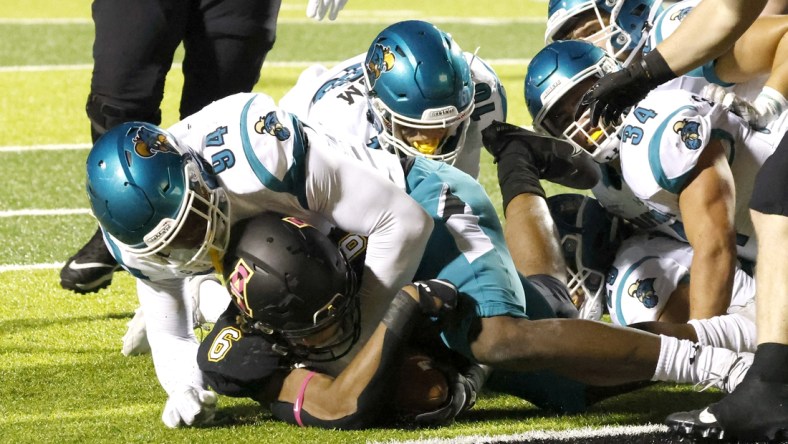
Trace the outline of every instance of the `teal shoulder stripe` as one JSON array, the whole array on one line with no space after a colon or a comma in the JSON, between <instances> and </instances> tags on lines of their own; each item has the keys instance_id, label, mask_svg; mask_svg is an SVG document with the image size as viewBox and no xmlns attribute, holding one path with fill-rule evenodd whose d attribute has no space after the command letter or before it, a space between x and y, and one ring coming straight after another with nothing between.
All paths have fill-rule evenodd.
<instances>
[{"instance_id":1,"label":"teal shoulder stripe","mask_svg":"<svg viewBox=\"0 0 788 444\"><path fill-rule=\"evenodd\" d=\"M690 173L690 171L680 176L670 180L666 175L661 163L660 154L661 143L667 126L675 115L686 109L696 109L692 106L686 105L677 109L672 113L659 125L649 143L648 160L652 175L657 183L664 189L675 194L679 193L683 187Z\"/></svg>"},{"instance_id":2,"label":"teal shoulder stripe","mask_svg":"<svg viewBox=\"0 0 788 444\"><path fill-rule=\"evenodd\" d=\"M717 58L711 61L692 71L701 70L701 77L705 78L708 82L716 84L725 87L732 86L736 84L722 81L718 76L716 72L716 68Z\"/></svg>"},{"instance_id":3,"label":"teal shoulder stripe","mask_svg":"<svg viewBox=\"0 0 788 444\"><path fill-rule=\"evenodd\" d=\"M240 130L243 152L254 174L265 187L273 191L292 194L297 197L302 207L307 208L305 192L305 166L306 146L302 128L300 123L296 118L292 117L294 142L293 146L293 155L294 161L282 181L272 175L256 156L248 132L248 111L255 98L253 97L244 105L241 115Z\"/></svg>"},{"instance_id":4,"label":"teal shoulder stripe","mask_svg":"<svg viewBox=\"0 0 788 444\"><path fill-rule=\"evenodd\" d=\"M624 288L624 284L635 269L641 264L647 260L652 259L659 258L656 256L646 256L633 264L624 274L621 278L622 285L620 285L616 293L616 316L618 320L619 325L627 325L625 320L622 314L622 308L621 308L623 296Z\"/></svg>"}]
</instances>

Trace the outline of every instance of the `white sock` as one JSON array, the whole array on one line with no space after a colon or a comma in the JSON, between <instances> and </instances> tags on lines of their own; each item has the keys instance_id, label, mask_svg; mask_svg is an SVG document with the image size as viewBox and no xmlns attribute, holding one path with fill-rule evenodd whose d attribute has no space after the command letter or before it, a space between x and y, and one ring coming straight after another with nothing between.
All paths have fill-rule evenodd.
<instances>
[{"instance_id":1,"label":"white sock","mask_svg":"<svg viewBox=\"0 0 788 444\"><path fill-rule=\"evenodd\" d=\"M659 359L652 380L683 383L701 383L728 373L729 369L738 356L736 352L726 349L706 346L687 340L681 340L661 334L661 346Z\"/></svg>"},{"instance_id":2,"label":"white sock","mask_svg":"<svg viewBox=\"0 0 788 444\"><path fill-rule=\"evenodd\" d=\"M726 348L738 352L745 351L750 352L754 352L757 345L756 338L756 330L755 323L747 317L738 313L734 313L701 320L694 319L687 322L695 329L699 344L717 347Z\"/></svg>"}]
</instances>

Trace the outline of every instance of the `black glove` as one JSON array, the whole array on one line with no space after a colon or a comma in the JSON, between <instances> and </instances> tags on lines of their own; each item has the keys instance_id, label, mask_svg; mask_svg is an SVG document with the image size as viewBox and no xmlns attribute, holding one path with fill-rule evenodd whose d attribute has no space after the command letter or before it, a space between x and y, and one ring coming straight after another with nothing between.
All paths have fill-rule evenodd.
<instances>
[{"instance_id":1,"label":"black glove","mask_svg":"<svg viewBox=\"0 0 788 444\"><path fill-rule=\"evenodd\" d=\"M635 60L627 67L618 71L607 74L597 81L589 91L583 96L576 111L575 121L579 119L586 107L590 107L591 113L591 122L592 126L598 126L600 117L607 123L611 123L617 119L625 109L634 105L643 99L654 88L676 77L660 53L656 49L651 51L639 60Z\"/></svg>"},{"instance_id":2,"label":"black glove","mask_svg":"<svg viewBox=\"0 0 788 444\"><path fill-rule=\"evenodd\" d=\"M458 291L455 285L447 280L441 279L432 279L423 281L417 281L413 283L419 293L419 301L422 311L429 316L438 316L456 308L458 295ZM436 302L436 299L441 302Z\"/></svg>"}]
</instances>

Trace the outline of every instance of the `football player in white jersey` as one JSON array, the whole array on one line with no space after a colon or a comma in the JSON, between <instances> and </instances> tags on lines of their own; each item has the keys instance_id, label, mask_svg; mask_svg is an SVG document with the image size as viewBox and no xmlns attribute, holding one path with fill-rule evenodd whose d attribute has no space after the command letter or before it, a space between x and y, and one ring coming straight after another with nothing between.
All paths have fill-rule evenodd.
<instances>
[{"instance_id":1,"label":"football player in white jersey","mask_svg":"<svg viewBox=\"0 0 788 444\"><path fill-rule=\"evenodd\" d=\"M635 195L649 207L649 211L672 224L672 234L681 240L690 242L694 249L690 298L691 318L705 318L723 314L729 305L737 252L743 257L754 260L754 245L752 227L746 206L752 187L752 177L780 140L770 131L754 131L742 119L714 104L682 90L656 91L641 102L617 125L590 127L589 109L576 121L573 116L580 99L599 76L618 68L615 60L599 48L581 40L552 43L533 58L526 79L526 101L536 128L574 144L578 150L587 150L598 162L606 162L620 154L623 178ZM777 120L772 131L782 134Z\"/></svg>"},{"instance_id":2,"label":"football player in white jersey","mask_svg":"<svg viewBox=\"0 0 788 444\"><path fill-rule=\"evenodd\" d=\"M107 245L120 264L137 277L139 301L145 314L147 332L159 381L169 396L162 418L167 426L193 425L210 420L216 396L205 390L195 359L198 344L192 329L191 300L184 292L184 278L214 271L227 243L230 227L237 221L264 211L288 212L318 227L334 226L369 236L364 282L360 291L362 300L379 300L385 302L369 306L371 311L380 308L379 319L392 297L413 276L432 228L432 219L403 190L348 156L335 156L332 146L336 142L305 126L289 114L277 108L270 97L260 94L238 94L220 100L166 130L144 123L128 123L111 130L96 143L87 160L87 188L92 209L104 232ZM373 330L378 321L370 315L370 324L361 329Z\"/></svg>"},{"instance_id":3,"label":"football player in white jersey","mask_svg":"<svg viewBox=\"0 0 788 444\"><path fill-rule=\"evenodd\" d=\"M788 92L788 62L786 55L778 49L781 41L788 35L788 16L766 16L758 18L730 49L711 61L663 84L658 88L683 89L700 94L707 88L706 97L722 103L757 127L763 127L788 107L785 97ZM603 48L626 64L637 63L638 59L671 35L700 0L686 0L666 5L660 0L558 0L550 3L548 10L548 24L545 43L570 38L587 40Z\"/></svg>"},{"instance_id":4,"label":"football player in white jersey","mask_svg":"<svg viewBox=\"0 0 788 444\"><path fill-rule=\"evenodd\" d=\"M604 209L596 199L578 194L557 194L547 199L551 214L557 225L563 253L567 262L570 292L582 301L580 305L581 315L587 318L599 319L606 308L613 323L642 329L733 350L754 352L756 343L754 317L755 285L751 269L748 275L742 266L736 266L731 304L726 314L708 319L689 319L688 289L691 277L689 272L693 253L691 245L657 233L647 233Z\"/></svg>"},{"instance_id":5,"label":"football player in white jersey","mask_svg":"<svg viewBox=\"0 0 788 444\"><path fill-rule=\"evenodd\" d=\"M296 85L279 102L281 107L299 116L308 124L324 126L326 132L333 134L355 146L384 149L402 156L421 156L449 163L474 177L478 177L480 155L482 147L481 131L494 120L504 121L506 117L506 94L493 69L473 53L463 52L450 35L427 22L410 20L391 24L376 36L366 54L360 54L329 69L319 65L312 66L302 73Z\"/></svg>"}]
</instances>

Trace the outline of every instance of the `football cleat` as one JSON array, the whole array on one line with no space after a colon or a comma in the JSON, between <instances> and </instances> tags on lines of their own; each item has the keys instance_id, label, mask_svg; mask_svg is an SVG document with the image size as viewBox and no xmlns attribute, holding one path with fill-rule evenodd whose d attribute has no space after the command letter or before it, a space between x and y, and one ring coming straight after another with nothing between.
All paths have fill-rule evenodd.
<instances>
[{"instance_id":1,"label":"football cleat","mask_svg":"<svg viewBox=\"0 0 788 444\"><path fill-rule=\"evenodd\" d=\"M76 253L70 257L60 272L60 284L62 288L83 294L95 292L108 286L111 282L114 271L120 270L120 266L106 247L101 230L97 229L92 238Z\"/></svg>"},{"instance_id":2,"label":"football cleat","mask_svg":"<svg viewBox=\"0 0 788 444\"><path fill-rule=\"evenodd\" d=\"M747 379L736 392L701 410L674 413L668 416L665 421L670 430L683 438L713 440L729 442L788 442L788 385L781 383L767 382L755 377Z\"/></svg>"},{"instance_id":3,"label":"football cleat","mask_svg":"<svg viewBox=\"0 0 788 444\"><path fill-rule=\"evenodd\" d=\"M711 387L717 388L727 393L731 393L741 383L752 364L754 357L752 353L743 352L742 353L726 355L722 358L728 361L726 362L712 363L713 367L724 370L716 374L711 371L712 376L708 379L703 381L695 386L703 386L698 390L703 391Z\"/></svg>"}]
</instances>

